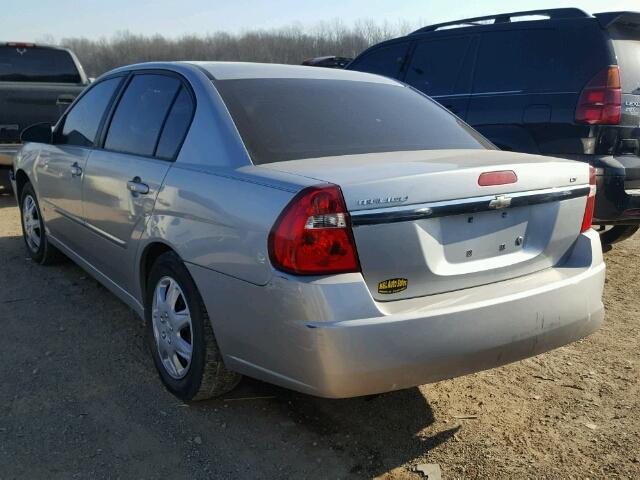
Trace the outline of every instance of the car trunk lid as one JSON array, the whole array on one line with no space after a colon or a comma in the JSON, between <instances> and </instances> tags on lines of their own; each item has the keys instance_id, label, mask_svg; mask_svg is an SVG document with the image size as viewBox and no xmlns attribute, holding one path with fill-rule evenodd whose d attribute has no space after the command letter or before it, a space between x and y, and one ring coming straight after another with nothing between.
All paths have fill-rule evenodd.
<instances>
[{"instance_id":1,"label":"car trunk lid","mask_svg":"<svg viewBox=\"0 0 640 480\"><path fill-rule=\"evenodd\" d=\"M486 150L451 150L406 152L346 156L272 163L264 167L339 185L352 218L353 230L363 275L373 297L381 302L441 293L509 279L551 267L559 262L572 246L580 231L588 190L588 166L574 162L528 155ZM517 183L480 186L478 180L483 173L497 171L515 172Z\"/></svg>"}]
</instances>

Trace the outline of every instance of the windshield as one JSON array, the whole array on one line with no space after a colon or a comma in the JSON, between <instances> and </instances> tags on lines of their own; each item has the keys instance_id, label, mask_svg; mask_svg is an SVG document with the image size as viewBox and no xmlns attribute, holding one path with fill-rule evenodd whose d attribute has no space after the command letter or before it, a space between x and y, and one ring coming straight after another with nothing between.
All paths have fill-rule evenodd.
<instances>
[{"instance_id":1,"label":"windshield","mask_svg":"<svg viewBox=\"0 0 640 480\"><path fill-rule=\"evenodd\" d=\"M81 83L81 78L77 68L71 56L67 51L54 49L33 47L19 48L8 46L0 46L0 81L67 83Z\"/></svg>"},{"instance_id":2,"label":"windshield","mask_svg":"<svg viewBox=\"0 0 640 480\"><path fill-rule=\"evenodd\" d=\"M254 163L261 164L298 159L383 152L443 149L480 149L493 148L491 144L468 126L426 97L405 86L342 80L306 79L242 79L214 81L227 106Z\"/></svg>"}]
</instances>

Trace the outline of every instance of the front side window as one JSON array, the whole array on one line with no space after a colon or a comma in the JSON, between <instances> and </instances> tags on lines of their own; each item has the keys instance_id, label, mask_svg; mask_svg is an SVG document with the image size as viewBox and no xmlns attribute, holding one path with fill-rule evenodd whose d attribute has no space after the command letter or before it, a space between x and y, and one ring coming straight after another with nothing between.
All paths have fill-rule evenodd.
<instances>
[{"instance_id":1,"label":"front side window","mask_svg":"<svg viewBox=\"0 0 640 480\"><path fill-rule=\"evenodd\" d=\"M182 84L177 78L155 74L140 74L134 76L120 100L111 121L105 143L105 149L129 154L149 156L153 155L165 119Z\"/></svg>"},{"instance_id":2,"label":"front side window","mask_svg":"<svg viewBox=\"0 0 640 480\"><path fill-rule=\"evenodd\" d=\"M99 126L107 108L122 79L120 76L102 81L93 85L78 101L71 109L64 118L61 132L57 135L56 143L86 147L94 147Z\"/></svg>"},{"instance_id":3,"label":"front side window","mask_svg":"<svg viewBox=\"0 0 640 480\"><path fill-rule=\"evenodd\" d=\"M397 77L408 50L408 43L400 43L391 45L379 47L371 51L356 59L349 67L349 69L363 72L377 74L393 78Z\"/></svg>"},{"instance_id":4,"label":"front side window","mask_svg":"<svg viewBox=\"0 0 640 480\"><path fill-rule=\"evenodd\" d=\"M255 164L259 164L307 158L383 152L442 149L478 149L493 148L485 139L430 99L408 87L398 84L337 80L299 79L243 79L215 81L215 85L225 102Z\"/></svg>"}]
</instances>

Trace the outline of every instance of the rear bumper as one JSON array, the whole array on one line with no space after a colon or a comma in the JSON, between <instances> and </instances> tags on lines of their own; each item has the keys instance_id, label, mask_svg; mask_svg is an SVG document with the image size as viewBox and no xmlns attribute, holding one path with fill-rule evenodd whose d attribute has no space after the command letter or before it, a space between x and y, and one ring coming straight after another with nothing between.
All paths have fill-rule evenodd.
<instances>
[{"instance_id":1,"label":"rear bumper","mask_svg":"<svg viewBox=\"0 0 640 480\"><path fill-rule=\"evenodd\" d=\"M276 277L265 287L255 286L193 265L189 268L205 300L227 366L244 374L317 396L337 398L358 396L406 388L491 368L541 353L577 340L596 330L604 318L602 298L605 270L597 233L591 231L579 237L569 258L563 266L503 282L420 298L382 303L372 299L359 273L320 279L302 279L286 276Z\"/></svg>"},{"instance_id":2,"label":"rear bumper","mask_svg":"<svg viewBox=\"0 0 640 480\"><path fill-rule=\"evenodd\" d=\"M617 156L609 156L579 154L581 155L561 155L561 157L588 163L597 168L597 184L596 203L593 223L597 225L634 224L640 224L640 157L632 155Z\"/></svg>"},{"instance_id":3,"label":"rear bumper","mask_svg":"<svg viewBox=\"0 0 640 480\"><path fill-rule=\"evenodd\" d=\"M596 204L593 223L597 225L636 224L640 224L640 189L629 190L625 189L626 176L622 175L611 175L605 170L602 174L597 176L597 185Z\"/></svg>"},{"instance_id":4,"label":"rear bumper","mask_svg":"<svg viewBox=\"0 0 640 480\"><path fill-rule=\"evenodd\" d=\"M15 155L21 146L17 144L0 144L0 167L11 167L13 164L13 160Z\"/></svg>"}]
</instances>

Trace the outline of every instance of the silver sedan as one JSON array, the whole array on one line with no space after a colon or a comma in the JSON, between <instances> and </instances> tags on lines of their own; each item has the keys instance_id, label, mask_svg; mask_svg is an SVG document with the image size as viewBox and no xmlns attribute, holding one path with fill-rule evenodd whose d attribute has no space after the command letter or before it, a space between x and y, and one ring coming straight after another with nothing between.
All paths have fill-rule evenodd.
<instances>
[{"instance_id":1,"label":"silver sedan","mask_svg":"<svg viewBox=\"0 0 640 480\"><path fill-rule=\"evenodd\" d=\"M579 339L597 329L603 318L602 294L605 270L598 237L590 228L595 188L593 171L584 163L498 151L480 135L430 99L394 80L358 72L278 65L182 62L143 64L117 69L101 77L76 100L57 125L35 125L22 133L27 143L14 160L13 183L21 209L26 249L35 261L46 265L65 255L80 265L146 320L155 365L166 388L185 401L208 398L231 390L243 374L314 395L329 397L349 397L405 388L486 369L537 354Z\"/></svg>"}]
</instances>

